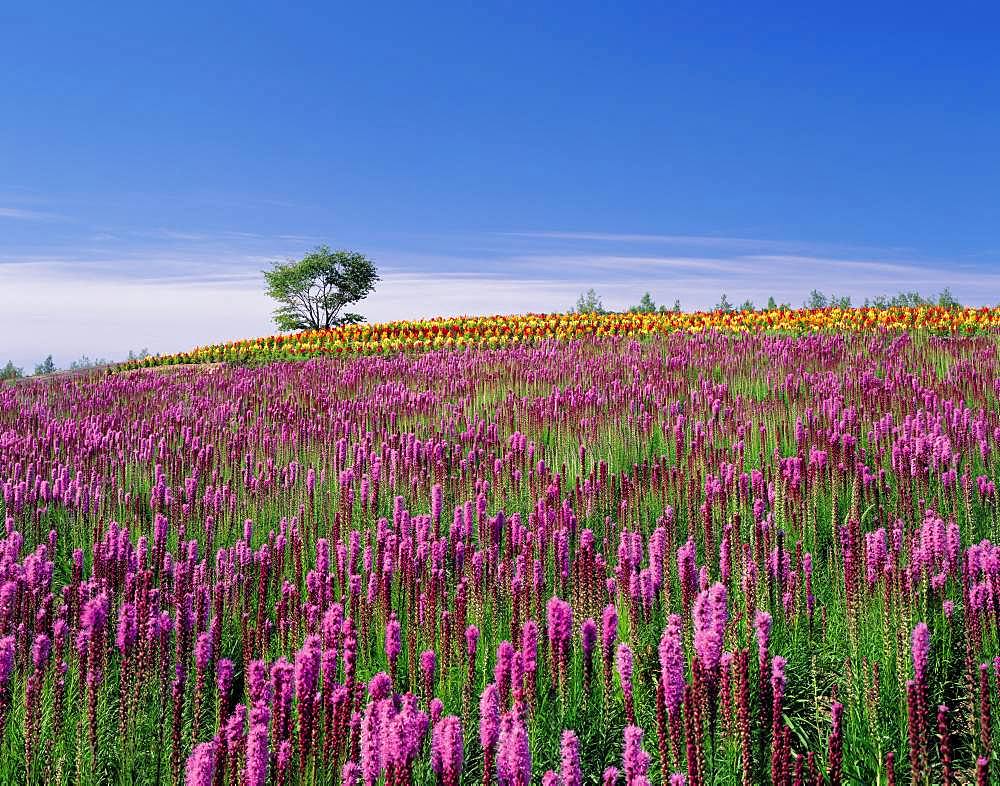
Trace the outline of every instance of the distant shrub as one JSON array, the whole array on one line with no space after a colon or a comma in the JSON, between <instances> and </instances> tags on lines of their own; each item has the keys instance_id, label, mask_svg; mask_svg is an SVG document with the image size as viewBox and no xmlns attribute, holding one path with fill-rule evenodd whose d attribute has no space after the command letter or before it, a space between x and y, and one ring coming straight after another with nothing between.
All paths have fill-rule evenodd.
<instances>
[{"instance_id":1,"label":"distant shrub","mask_svg":"<svg viewBox=\"0 0 1000 786\"><path fill-rule=\"evenodd\" d=\"M599 296L593 288L590 288L578 298L575 308L570 311L581 314L603 314L607 313Z\"/></svg>"},{"instance_id":2,"label":"distant shrub","mask_svg":"<svg viewBox=\"0 0 1000 786\"><path fill-rule=\"evenodd\" d=\"M0 369L0 380L13 380L22 378L24 375L23 369L15 366L12 361L8 361L6 365Z\"/></svg>"},{"instance_id":3,"label":"distant shrub","mask_svg":"<svg viewBox=\"0 0 1000 786\"><path fill-rule=\"evenodd\" d=\"M35 375L45 375L54 373L57 369L52 356L50 353L43 361L36 365L34 372Z\"/></svg>"}]
</instances>

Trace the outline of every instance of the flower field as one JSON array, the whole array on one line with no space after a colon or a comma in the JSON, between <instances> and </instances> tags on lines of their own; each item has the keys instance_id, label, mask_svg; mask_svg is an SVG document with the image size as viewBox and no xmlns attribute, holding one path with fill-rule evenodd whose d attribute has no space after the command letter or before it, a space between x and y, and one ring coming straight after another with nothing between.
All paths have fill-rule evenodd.
<instances>
[{"instance_id":1,"label":"flower field","mask_svg":"<svg viewBox=\"0 0 1000 786\"><path fill-rule=\"evenodd\" d=\"M996 783L1000 665L1000 408L999 311L928 309L474 318L364 326L197 350L149 364L322 355L306 362L184 368L34 380L0 390L0 783L229 785L380 784L789 786Z\"/></svg>"},{"instance_id":2,"label":"flower field","mask_svg":"<svg viewBox=\"0 0 1000 786\"><path fill-rule=\"evenodd\" d=\"M360 354L390 354L438 349L499 348L535 344L552 339L570 340L596 336L620 336L641 339L678 331L797 334L890 331L913 331L950 335L1000 331L1000 308L895 307L886 309L866 308L843 309L837 308L759 311L508 315L485 317L457 317L385 323L349 325L329 330L314 330L197 348L192 351L137 360L123 365L132 368L207 362L249 362Z\"/></svg>"}]
</instances>

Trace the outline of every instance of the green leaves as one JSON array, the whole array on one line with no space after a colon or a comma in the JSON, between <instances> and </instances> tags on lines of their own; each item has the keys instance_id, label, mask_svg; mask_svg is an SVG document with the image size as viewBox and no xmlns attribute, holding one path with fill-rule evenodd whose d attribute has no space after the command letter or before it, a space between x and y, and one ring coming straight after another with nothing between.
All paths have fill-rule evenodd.
<instances>
[{"instance_id":1,"label":"green leaves","mask_svg":"<svg viewBox=\"0 0 1000 786\"><path fill-rule=\"evenodd\" d=\"M275 263L270 271L264 271L268 295L279 303L273 315L279 330L326 329L364 321L364 317L355 313L341 313L344 307L368 297L380 279L373 262L360 253L342 250L333 252L326 246L320 246L297 262Z\"/></svg>"}]
</instances>

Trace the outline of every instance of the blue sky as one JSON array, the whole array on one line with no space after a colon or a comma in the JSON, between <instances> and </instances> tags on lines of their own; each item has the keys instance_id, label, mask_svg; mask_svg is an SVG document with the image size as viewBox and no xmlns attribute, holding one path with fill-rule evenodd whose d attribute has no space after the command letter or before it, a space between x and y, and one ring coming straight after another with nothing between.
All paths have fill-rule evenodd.
<instances>
[{"instance_id":1,"label":"blue sky","mask_svg":"<svg viewBox=\"0 0 1000 786\"><path fill-rule=\"evenodd\" d=\"M658 301L710 307L724 290L732 300L776 298L799 303L813 286L863 297L906 288L934 291L946 285L970 304L1000 302L1000 47L996 47L997 12L986 5L925 9L911 5L764 6L556 4L510 6L330 4L149 4L5 3L0 19L0 359L31 365L50 351L62 365L81 355L118 357L132 348L172 351L215 340L272 332L259 272L271 260L298 256L320 242L365 251L378 262L385 281L360 310L375 319L439 314L566 309L583 287L595 286L610 307L625 307L648 289Z\"/></svg>"}]
</instances>

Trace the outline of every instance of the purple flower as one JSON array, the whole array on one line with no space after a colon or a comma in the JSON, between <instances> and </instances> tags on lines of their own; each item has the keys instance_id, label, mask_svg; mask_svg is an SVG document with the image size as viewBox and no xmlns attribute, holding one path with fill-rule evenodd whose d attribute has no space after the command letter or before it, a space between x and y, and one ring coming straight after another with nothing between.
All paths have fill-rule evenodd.
<instances>
[{"instance_id":1,"label":"purple flower","mask_svg":"<svg viewBox=\"0 0 1000 786\"><path fill-rule=\"evenodd\" d=\"M468 656L474 656L477 650L477 646L480 634L479 629L474 625L468 625L465 631L466 649Z\"/></svg>"},{"instance_id":2,"label":"purple flower","mask_svg":"<svg viewBox=\"0 0 1000 786\"><path fill-rule=\"evenodd\" d=\"M631 691L631 685L633 670L633 653L626 643L621 643L617 650L616 661L616 665L622 685L623 690Z\"/></svg>"},{"instance_id":3,"label":"purple flower","mask_svg":"<svg viewBox=\"0 0 1000 786\"><path fill-rule=\"evenodd\" d=\"M15 637L10 635L0 639L0 688L7 684L14 669L15 643Z\"/></svg>"},{"instance_id":4,"label":"purple flower","mask_svg":"<svg viewBox=\"0 0 1000 786\"><path fill-rule=\"evenodd\" d=\"M692 536L688 541L677 550L677 559L679 580L685 597L690 597L697 587L698 583L696 561L696 545Z\"/></svg>"},{"instance_id":5,"label":"purple flower","mask_svg":"<svg viewBox=\"0 0 1000 786\"><path fill-rule=\"evenodd\" d=\"M572 609L569 603L553 595L547 603L548 636L558 654L560 663L568 657L569 645L572 627Z\"/></svg>"},{"instance_id":6,"label":"purple flower","mask_svg":"<svg viewBox=\"0 0 1000 786\"><path fill-rule=\"evenodd\" d=\"M116 645L123 656L136 640L138 632L137 625L136 609L134 604L130 602L126 602L121 605L119 612L119 621L116 638Z\"/></svg>"},{"instance_id":7,"label":"purple flower","mask_svg":"<svg viewBox=\"0 0 1000 786\"><path fill-rule=\"evenodd\" d=\"M445 716L435 725L432 736L432 745L431 756L433 769L442 779L445 784L457 784L462 770L463 762L463 739L461 719L456 716Z\"/></svg>"},{"instance_id":8,"label":"purple flower","mask_svg":"<svg viewBox=\"0 0 1000 786\"><path fill-rule=\"evenodd\" d=\"M566 730L562 733L561 746L561 753L560 774L562 786L582 786L583 782L579 751L579 740L574 731Z\"/></svg>"},{"instance_id":9,"label":"purple flower","mask_svg":"<svg viewBox=\"0 0 1000 786\"><path fill-rule=\"evenodd\" d=\"M357 786L360 780L361 774L361 770L357 763L353 761L348 761L343 766L341 772L341 778L343 786Z\"/></svg>"},{"instance_id":10,"label":"purple flower","mask_svg":"<svg viewBox=\"0 0 1000 786\"><path fill-rule=\"evenodd\" d=\"M919 685L924 685L930 647L930 633L927 625L923 622L919 622L913 630L911 640L911 650L916 681Z\"/></svg>"},{"instance_id":11,"label":"purple flower","mask_svg":"<svg viewBox=\"0 0 1000 786\"><path fill-rule=\"evenodd\" d=\"M32 649L32 662L36 670L42 670L45 666L51 651L51 640L44 634L39 634L35 639Z\"/></svg>"},{"instance_id":12,"label":"purple flower","mask_svg":"<svg viewBox=\"0 0 1000 786\"><path fill-rule=\"evenodd\" d=\"M485 687L480 700L480 714L479 729L481 746L485 750L489 750L497 744L500 728L500 714L498 692L495 683L490 683Z\"/></svg>"},{"instance_id":13,"label":"purple flower","mask_svg":"<svg viewBox=\"0 0 1000 786\"><path fill-rule=\"evenodd\" d=\"M389 663L394 665L401 651L401 634L400 625L394 612L386 625L385 642L386 655Z\"/></svg>"},{"instance_id":14,"label":"purple flower","mask_svg":"<svg viewBox=\"0 0 1000 786\"><path fill-rule=\"evenodd\" d=\"M377 701L371 701L366 705L361 731L361 765L362 777L366 786L373 786L380 776L383 766L383 755L382 744L383 736L382 721L387 709L391 707L391 699L382 699Z\"/></svg>"},{"instance_id":15,"label":"purple flower","mask_svg":"<svg viewBox=\"0 0 1000 786\"><path fill-rule=\"evenodd\" d=\"M81 616L81 626L89 638L96 633L103 631L107 622L109 601L107 593L103 591L95 597L88 600L84 606Z\"/></svg>"},{"instance_id":16,"label":"purple flower","mask_svg":"<svg viewBox=\"0 0 1000 786\"><path fill-rule=\"evenodd\" d=\"M685 681L684 673L685 665L681 636L682 632L681 628L682 624L680 615L672 614L661 638L659 646L659 656L661 671L661 681L665 704L672 720L678 718L681 704L683 700Z\"/></svg>"},{"instance_id":17,"label":"purple flower","mask_svg":"<svg viewBox=\"0 0 1000 786\"><path fill-rule=\"evenodd\" d=\"M616 607L610 603L604 610L602 616L602 649L606 653L605 657L609 657L615 642L617 634L618 618Z\"/></svg>"},{"instance_id":18,"label":"purple flower","mask_svg":"<svg viewBox=\"0 0 1000 786\"><path fill-rule=\"evenodd\" d=\"M592 655L597 639L597 627L596 622L592 619L588 618L583 622L581 632L584 655L589 659Z\"/></svg>"},{"instance_id":19,"label":"purple flower","mask_svg":"<svg viewBox=\"0 0 1000 786\"><path fill-rule=\"evenodd\" d=\"M247 712L245 706L241 704L235 707L234 710L225 723L225 736L227 748L231 751L239 751L244 743L244 730Z\"/></svg>"},{"instance_id":20,"label":"purple flower","mask_svg":"<svg viewBox=\"0 0 1000 786\"><path fill-rule=\"evenodd\" d=\"M497 646L496 660L494 668L494 680L500 695L499 697L500 701L505 703L509 695L510 685L510 674L511 666L515 653L513 645L508 641L504 640Z\"/></svg>"},{"instance_id":21,"label":"purple flower","mask_svg":"<svg viewBox=\"0 0 1000 786\"><path fill-rule=\"evenodd\" d=\"M771 682L773 694L779 702L784 695L787 682L785 671L787 660L780 656L774 656L772 660L772 669Z\"/></svg>"},{"instance_id":22,"label":"purple flower","mask_svg":"<svg viewBox=\"0 0 1000 786\"><path fill-rule=\"evenodd\" d=\"M270 703L270 685L266 666L262 660L256 660L251 662L248 668L249 694L252 704L262 704L266 705Z\"/></svg>"},{"instance_id":23,"label":"purple flower","mask_svg":"<svg viewBox=\"0 0 1000 786\"><path fill-rule=\"evenodd\" d=\"M233 683L234 673L234 665L232 661L226 658L221 658L216 665L216 683L221 699L227 699Z\"/></svg>"},{"instance_id":24,"label":"purple flower","mask_svg":"<svg viewBox=\"0 0 1000 786\"><path fill-rule=\"evenodd\" d=\"M706 590L699 592L694 605L694 644L695 650L704 671L711 684L717 679L725 629L728 620L727 603L727 592L725 586L720 583L716 583Z\"/></svg>"},{"instance_id":25,"label":"purple flower","mask_svg":"<svg viewBox=\"0 0 1000 786\"><path fill-rule=\"evenodd\" d=\"M497 773L499 786L529 786L531 782L532 762L528 734L520 721L511 714L505 714L501 719L497 758Z\"/></svg>"},{"instance_id":26,"label":"purple flower","mask_svg":"<svg viewBox=\"0 0 1000 786\"><path fill-rule=\"evenodd\" d=\"M766 663L768 656L769 641L772 624L772 618L770 614L764 611L758 610L755 615L754 624L756 638L758 646L758 659L760 663Z\"/></svg>"},{"instance_id":27,"label":"purple flower","mask_svg":"<svg viewBox=\"0 0 1000 786\"><path fill-rule=\"evenodd\" d=\"M436 654L434 650L426 650L420 654L420 667L423 675L425 692L428 699L433 695L436 661Z\"/></svg>"},{"instance_id":28,"label":"purple flower","mask_svg":"<svg viewBox=\"0 0 1000 786\"><path fill-rule=\"evenodd\" d=\"M376 702L389 697L392 692L392 682L390 677L382 671L371 678L368 685L368 690L371 701Z\"/></svg>"},{"instance_id":29,"label":"purple flower","mask_svg":"<svg viewBox=\"0 0 1000 786\"><path fill-rule=\"evenodd\" d=\"M386 722L385 737L383 744L383 751L389 763L393 763L400 772L410 764L419 752L427 731L429 720L427 714L417 708L417 697L412 694L408 694L402 698L402 709Z\"/></svg>"},{"instance_id":30,"label":"purple flower","mask_svg":"<svg viewBox=\"0 0 1000 786\"><path fill-rule=\"evenodd\" d=\"M270 713L265 703L256 703L251 713L250 726L246 746L246 762L244 782L246 786L264 786L267 779L269 752L268 728L270 720Z\"/></svg>"},{"instance_id":31,"label":"purple flower","mask_svg":"<svg viewBox=\"0 0 1000 786\"><path fill-rule=\"evenodd\" d=\"M203 673L208 667L211 661L212 651L212 639L210 633L204 632L198 636L195 646L195 661L196 669L199 674Z\"/></svg>"},{"instance_id":32,"label":"purple flower","mask_svg":"<svg viewBox=\"0 0 1000 786\"><path fill-rule=\"evenodd\" d=\"M197 744L187 761L185 780L186 786L212 786L216 762L217 741L213 741Z\"/></svg>"},{"instance_id":33,"label":"purple flower","mask_svg":"<svg viewBox=\"0 0 1000 786\"><path fill-rule=\"evenodd\" d=\"M639 726L632 725L625 728L624 733L624 746L622 763L626 776L626 784L633 784L637 778L647 776L651 756L642 749L643 731Z\"/></svg>"}]
</instances>

